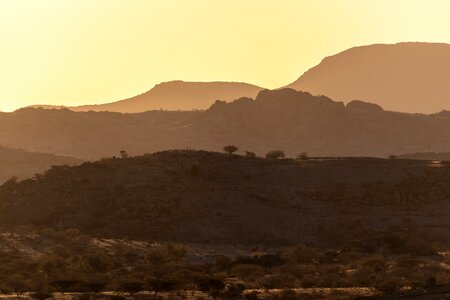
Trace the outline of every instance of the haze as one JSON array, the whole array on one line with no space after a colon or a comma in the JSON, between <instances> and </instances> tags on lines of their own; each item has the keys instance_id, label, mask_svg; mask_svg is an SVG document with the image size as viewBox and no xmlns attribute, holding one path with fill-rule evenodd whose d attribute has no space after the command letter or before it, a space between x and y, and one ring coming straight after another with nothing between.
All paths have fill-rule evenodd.
<instances>
[{"instance_id":1,"label":"haze","mask_svg":"<svg viewBox=\"0 0 450 300\"><path fill-rule=\"evenodd\" d=\"M280 87L297 79L299 75L320 62L322 58L354 46L377 43L393 43L401 41L450 42L450 4L446 1L292 1L267 1L115 1L68 1L53 0L31 1L0 0L0 110L7 111L35 103L72 105L105 103L134 96L147 90L157 83L178 79L192 81L241 81L268 88Z\"/></svg>"}]
</instances>

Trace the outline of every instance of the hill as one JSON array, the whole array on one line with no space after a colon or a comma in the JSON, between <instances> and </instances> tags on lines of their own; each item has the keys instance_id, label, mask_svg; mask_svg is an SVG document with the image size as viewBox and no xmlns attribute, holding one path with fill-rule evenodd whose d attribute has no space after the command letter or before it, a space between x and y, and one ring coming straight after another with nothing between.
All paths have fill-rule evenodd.
<instances>
[{"instance_id":1,"label":"hill","mask_svg":"<svg viewBox=\"0 0 450 300\"><path fill-rule=\"evenodd\" d=\"M29 152L19 149L13 149L2 147L0 145L0 184L13 177L17 177L23 179L34 176L37 173L43 172L52 166L59 165L74 165L81 164L82 160L69 157L59 156L51 154Z\"/></svg>"},{"instance_id":2,"label":"hill","mask_svg":"<svg viewBox=\"0 0 450 300\"><path fill-rule=\"evenodd\" d=\"M429 152L423 152L419 153L412 153L400 155L399 154L398 158L405 159L427 160L432 161L450 161L450 152L441 153Z\"/></svg>"},{"instance_id":3,"label":"hill","mask_svg":"<svg viewBox=\"0 0 450 300\"><path fill-rule=\"evenodd\" d=\"M0 224L29 224L49 226L56 229L75 228L87 233L105 237L127 237L189 242L264 244L280 245L301 242L309 244L338 243L368 231L377 232L394 226L402 226L405 219L412 226L423 231L429 236L445 233L450 207L448 200L450 188L450 168L412 160L394 160L367 158L313 159L305 161L283 160L271 160L200 151L166 151L134 158L101 160L72 167L55 167L38 177L20 182L9 182L0 188Z\"/></svg>"},{"instance_id":4,"label":"hill","mask_svg":"<svg viewBox=\"0 0 450 300\"><path fill-rule=\"evenodd\" d=\"M206 109L218 99L223 100L230 101L243 96L251 97L255 97L262 88L247 83L231 82L194 82L172 81L158 84L150 90L144 93L131 98L111 103L96 105L90 105L71 107L69 109L75 111L104 111L128 113L144 112L151 110L170 110L174 111L179 110L201 110ZM33 107L52 108L61 108L61 106L36 105Z\"/></svg>"},{"instance_id":5,"label":"hill","mask_svg":"<svg viewBox=\"0 0 450 300\"><path fill-rule=\"evenodd\" d=\"M379 44L352 48L335 55L323 59L321 63L304 73L298 80L287 86L293 89L307 91L313 94L322 94L337 100L348 102L355 99L361 99L376 103L388 110L396 111L422 113L430 113L437 112L443 109L450 109L450 87L447 82L450 77L450 45L446 44L422 43L400 43L398 44Z\"/></svg>"},{"instance_id":6,"label":"hill","mask_svg":"<svg viewBox=\"0 0 450 300\"><path fill-rule=\"evenodd\" d=\"M261 91L255 99L241 98L230 103L218 101L205 111L174 112L164 111L151 111L143 113L129 114L106 112L75 112L68 110L23 109L10 113L0 114L0 128L10 128L6 130L0 130L0 144L9 147L76 157L87 159L96 159L116 155L123 149L134 155L170 149L200 149L220 151L224 145L235 144L242 150L249 150L263 156L267 151L279 149L283 150L290 156L295 156L304 151L315 156L371 156L386 157L392 154L423 152L450 152L450 119L445 112L431 115L399 113L385 111L377 106L359 101L346 105L323 96L314 96L305 92L298 92L291 89Z\"/></svg>"}]
</instances>

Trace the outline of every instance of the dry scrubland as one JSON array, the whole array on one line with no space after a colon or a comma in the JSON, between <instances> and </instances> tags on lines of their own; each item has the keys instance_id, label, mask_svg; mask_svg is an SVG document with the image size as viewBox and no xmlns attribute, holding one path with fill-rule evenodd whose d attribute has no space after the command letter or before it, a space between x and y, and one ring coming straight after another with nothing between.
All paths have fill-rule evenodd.
<instances>
[{"instance_id":1,"label":"dry scrubland","mask_svg":"<svg viewBox=\"0 0 450 300\"><path fill-rule=\"evenodd\" d=\"M58 292L78 292L73 297L85 299L100 291L114 292L100 297L153 297L156 290L160 296L167 292L181 294L204 291L203 297L222 299L349 299L370 294L394 294L406 290L422 293L440 288L449 281L450 271L448 224L450 187L450 167L444 162L365 158L338 158L264 159L258 157L200 151L167 151L136 157L112 158L71 167L65 166L55 167L42 174L23 181L10 180L0 187L0 223L3 233L0 237L0 287L3 292L20 294L32 291L35 298Z\"/></svg>"}]
</instances>

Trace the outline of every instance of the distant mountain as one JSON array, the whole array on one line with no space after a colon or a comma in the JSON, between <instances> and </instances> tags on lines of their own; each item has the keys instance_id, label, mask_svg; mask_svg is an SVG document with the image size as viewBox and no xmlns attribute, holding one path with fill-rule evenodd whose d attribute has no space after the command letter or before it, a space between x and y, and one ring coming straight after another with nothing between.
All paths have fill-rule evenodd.
<instances>
[{"instance_id":1,"label":"distant mountain","mask_svg":"<svg viewBox=\"0 0 450 300\"><path fill-rule=\"evenodd\" d=\"M19 149L13 149L2 147L0 145L0 184L13 177L17 177L20 179L31 177L48 169L52 166L61 165L74 165L81 164L82 160L69 157L60 156L49 154L33 152L29 152Z\"/></svg>"},{"instance_id":2,"label":"distant mountain","mask_svg":"<svg viewBox=\"0 0 450 300\"><path fill-rule=\"evenodd\" d=\"M321 63L304 73L298 80L287 86L297 90L307 91L313 94L325 95L336 100L347 102L356 99L366 100L377 104L388 110L407 112L430 113L437 112L443 109L450 109L450 44L422 43L400 43L398 44L379 44L352 48L335 55L323 59Z\"/></svg>"},{"instance_id":3,"label":"distant mountain","mask_svg":"<svg viewBox=\"0 0 450 300\"><path fill-rule=\"evenodd\" d=\"M292 160L270 160L201 151L170 151L126 159L109 159L86 163L76 167L55 167L33 180L6 184L0 187L0 224L30 224L48 226L59 229L76 228L86 233L109 237L126 237L176 241L241 244L265 244L278 245L297 242L329 245L337 241L341 242L360 232L372 232L396 226L405 226L405 219L423 229L425 234L440 234L448 240L447 226L450 207L448 200L450 193L450 168L431 168L429 164L414 161L361 158L298 161Z\"/></svg>"},{"instance_id":4,"label":"distant mountain","mask_svg":"<svg viewBox=\"0 0 450 300\"><path fill-rule=\"evenodd\" d=\"M127 99L111 103L96 105L90 105L73 107L69 107L70 110L77 111L104 111L128 113L144 112L151 110L191 110L195 109L200 110L206 109L213 104L215 100L221 100L230 101L243 96L250 97L255 97L262 88L247 83L231 82L194 82L172 81L159 84L150 90L140 95ZM53 108L61 108L61 106L35 105L32 107Z\"/></svg>"},{"instance_id":5,"label":"distant mountain","mask_svg":"<svg viewBox=\"0 0 450 300\"><path fill-rule=\"evenodd\" d=\"M186 111L182 112L156 111L133 114L124 114L108 112L75 112L68 110L23 109L12 113L0 113L0 143L4 146L90 159L95 159L116 155L123 149L134 155L169 149L199 149L220 151L225 144L236 144L242 151L247 150L263 155L270 150L281 149L291 156L295 156L304 151L315 156L369 156L386 157L391 154L423 152L450 152L450 118L446 112L430 115L401 113L385 111L379 106L359 101L354 102L346 106L341 102L336 102L325 96L314 96L305 92L300 92L290 89L262 90L255 99L241 98L230 103L218 101L205 111Z\"/></svg>"}]
</instances>

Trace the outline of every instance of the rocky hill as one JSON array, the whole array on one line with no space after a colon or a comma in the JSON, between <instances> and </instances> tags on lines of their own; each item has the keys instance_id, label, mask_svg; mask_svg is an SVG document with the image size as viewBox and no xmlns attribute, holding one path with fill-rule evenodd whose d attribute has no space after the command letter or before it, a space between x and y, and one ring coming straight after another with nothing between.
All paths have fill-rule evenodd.
<instances>
[{"instance_id":1,"label":"rocky hill","mask_svg":"<svg viewBox=\"0 0 450 300\"><path fill-rule=\"evenodd\" d=\"M81 164L82 160L69 157L59 156L51 154L29 152L19 149L13 149L2 147L0 145L0 184L13 177L17 177L23 179L34 176L37 173L44 172L52 166L61 165L74 165Z\"/></svg>"},{"instance_id":2,"label":"rocky hill","mask_svg":"<svg viewBox=\"0 0 450 300\"><path fill-rule=\"evenodd\" d=\"M341 242L363 232L384 230L393 226L404 226L404 221L428 234L446 234L450 203L450 168L421 161L360 158L293 160L272 160L200 151L166 151L134 158L110 159L87 163L74 167L54 167L40 176L20 182L9 181L0 188L0 225L32 224L49 226L56 229L76 228L84 232L105 237L126 237L191 242L270 244L279 245L300 242L311 244Z\"/></svg>"},{"instance_id":3,"label":"rocky hill","mask_svg":"<svg viewBox=\"0 0 450 300\"><path fill-rule=\"evenodd\" d=\"M388 110L405 112L422 113L431 113L450 108L450 87L447 82L450 77L450 45L446 44L422 43L401 43L397 44L379 44L352 48L335 55L323 59L321 63L306 72L297 80L287 87L298 90L307 91L313 94L322 94L337 100L347 102L357 99L373 102Z\"/></svg>"},{"instance_id":4,"label":"rocky hill","mask_svg":"<svg viewBox=\"0 0 450 300\"><path fill-rule=\"evenodd\" d=\"M450 152L450 118L446 112L429 115L400 113L385 111L378 106L360 101L354 101L346 106L341 102L336 102L324 96L314 96L305 92L300 92L290 89L261 91L255 99L241 98L231 103L218 101L205 111L176 112L156 111L133 114L125 114L106 112L75 112L68 110L22 109L12 113L0 113L0 144L10 147L90 159L96 159L116 155L123 149L134 155L140 155L145 153L171 149L199 149L220 151L225 144L236 144L242 151L247 150L263 155L270 150L283 150L290 156L295 156L304 151L314 156L369 156L386 157L392 154L423 152Z\"/></svg>"}]
</instances>

